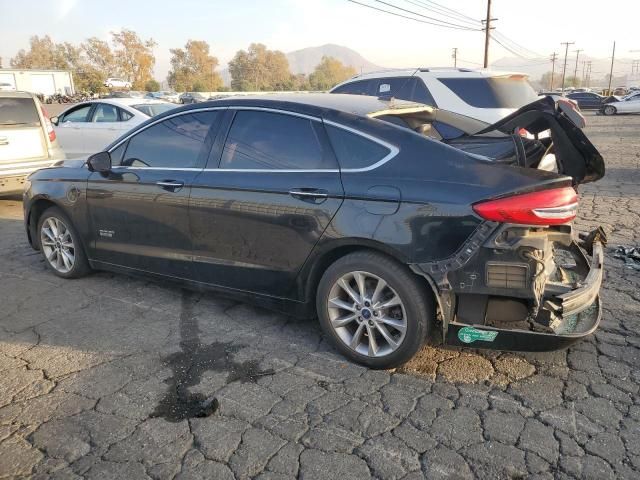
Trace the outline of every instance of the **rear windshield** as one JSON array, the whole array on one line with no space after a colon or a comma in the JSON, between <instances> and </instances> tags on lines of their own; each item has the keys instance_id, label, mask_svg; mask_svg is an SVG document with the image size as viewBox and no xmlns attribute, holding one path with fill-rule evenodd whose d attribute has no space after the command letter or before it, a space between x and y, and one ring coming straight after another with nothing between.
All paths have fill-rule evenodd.
<instances>
[{"instance_id":1,"label":"rear windshield","mask_svg":"<svg viewBox=\"0 0 640 480\"><path fill-rule=\"evenodd\" d=\"M34 100L30 98L10 98L0 98L0 125L24 125L33 124L38 125L40 121L39 118Z\"/></svg>"},{"instance_id":2,"label":"rear windshield","mask_svg":"<svg viewBox=\"0 0 640 480\"><path fill-rule=\"evenodd\" d=\"M446 86L465 102L474 107L481 108L519 108L536 100L538 96L525 77L521 76L510 76L508 77L480 78L439 78L438 80Z\"/></svg>"},{"instance_id":3,"label":"rear windshield","mask_svg":"<svg viewBox=\"0 0 640 480\"><path fill-rule=\"evenodd\" d=\"M138 105L133 105L132 107L147 115L151 117L155 116L170 110L177 107L175 105L169 104L142 104Z\"/></svg>"}]
</instances>

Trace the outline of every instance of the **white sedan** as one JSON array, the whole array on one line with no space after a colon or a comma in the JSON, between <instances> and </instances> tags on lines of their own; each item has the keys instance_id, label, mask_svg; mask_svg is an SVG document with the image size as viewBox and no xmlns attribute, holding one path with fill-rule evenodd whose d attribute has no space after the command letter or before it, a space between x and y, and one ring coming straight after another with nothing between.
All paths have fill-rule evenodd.
<instances>
[{"instance_id":1,"label":"white sedan","mask_svg":"<svg viewBox=\"0 0 640 480\"><path fill-rule=\"evenodd\" d=\"M176 105L163 101L134 98L114 98L84 102L73 106L57 116L51 118L60 145L68 158L84 157L102 150L120 136L135 126L158 114L163 113L176 107Z\"/></svg>"},{"instance_id":2,"label":"white sedan","mask_svg":"<svg viewBox=\"0 0 640 480\"><path fill-rule=\"evenodd\" d=\"M613 115L619 113L640 113L640 92L634 92L617 101L605 104L602 108L602 112L606 115Z\"/></svg>"},{"instance_id":3,"label":"white sedan","mask_svg":"<svg viewBox=\"0 0 640 480\"><path fill-rule=\"evenodd\" d=\"M119 78L113 77L111 77L106 79L103 85L106 87L111 88L131 88L131 83L125 80Z\"/></svg>"}]
</instances>

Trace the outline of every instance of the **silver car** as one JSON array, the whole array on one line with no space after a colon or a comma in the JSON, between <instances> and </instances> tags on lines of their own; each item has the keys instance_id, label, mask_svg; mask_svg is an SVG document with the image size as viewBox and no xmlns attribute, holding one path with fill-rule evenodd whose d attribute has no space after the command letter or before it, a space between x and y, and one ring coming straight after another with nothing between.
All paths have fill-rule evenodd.
<instances>
[{"instance_id":1,"label":"silver car","mask_svg":"<svg viewBox=\"0 0 640 480\"><path fill-rule=\"evenodd\" d=\"M59 146L54 129L38 99L33 94L25 92L0 92L0 195L16 193L22 191L25 178L31 173L37 169L50 166L65 157L63 150Z\"/></svg>"}]
</instances>

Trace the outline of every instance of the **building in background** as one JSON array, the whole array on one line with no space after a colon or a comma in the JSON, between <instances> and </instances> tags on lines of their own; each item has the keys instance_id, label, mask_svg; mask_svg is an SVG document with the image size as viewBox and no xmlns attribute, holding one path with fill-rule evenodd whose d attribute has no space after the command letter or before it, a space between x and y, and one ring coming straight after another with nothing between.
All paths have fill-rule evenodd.
<instances>
[{"instance_id":1,"label":"building in background","mask_svg":"<svg viewBox=\"0 0 640 480\"><path fill-rule=\"evenodd\" d=\"M75 93L72 75L70 71L62 70L17 69L0 68L0 83L8 83L14 86L16 90L30 92L35 94L52 95L57 93L67 95L71 95Z\"/></svg>"}]
</instances>

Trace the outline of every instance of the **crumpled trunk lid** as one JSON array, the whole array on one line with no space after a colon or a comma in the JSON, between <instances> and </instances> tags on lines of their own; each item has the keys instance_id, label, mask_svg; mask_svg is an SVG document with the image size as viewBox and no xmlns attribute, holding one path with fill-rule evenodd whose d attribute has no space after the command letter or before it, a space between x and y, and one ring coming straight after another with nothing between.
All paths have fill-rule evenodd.
<instances>
[{"instance_id":1,"label":"crumpled trunk lid","mask_svg":"<svg viewBox=\"0 0 640 480\"><path fill-rule=\"evenodd\" d=\"M596 181L603 177L605 173L605 166L603 158L596 148L589 140L582 130L585 125L585 119L574 104L563 99L554 100L551 96L547 96L525 106L481 131L477 135L497 131L511 135L523 129L536 136L548 130L553 142L553 149L558 167L558 173L571 176L574 184L578 184Z\"/></svg>"}]
</instances>

